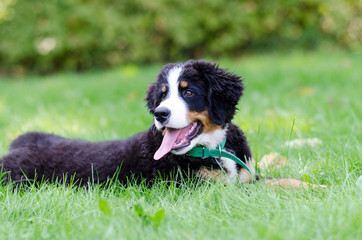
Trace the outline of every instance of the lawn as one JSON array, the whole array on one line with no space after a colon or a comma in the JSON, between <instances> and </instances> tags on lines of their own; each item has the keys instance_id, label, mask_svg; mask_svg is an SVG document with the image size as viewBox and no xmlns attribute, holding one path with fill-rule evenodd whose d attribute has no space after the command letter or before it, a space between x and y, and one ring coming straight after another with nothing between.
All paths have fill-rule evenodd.
<instances>
[{"instance_id":1,"label":"lawn","mask_svg":"<svg viewBox=\"0 0 362 240\"><path fill-rule=\"evenodd\" d=\"M25 190L14 191L12 187L0 183L0 239L359 239L362 235L362 187L356 184L357 179L362 173L361 147L362 107L361 101L362 83L362 56L351 53L310 53L297 52L286 54L263 54L245 57L235 60L221 60L220 65L244 76L246 88L245 93L239 104L239 109L233 121L243 129L248 139L255 159L260 160L262 156L271 152L277 152L288 158L289 163L286 167L265 172L268 177L290 177L316 184L325 184L327 188L307 190L274 190L259 184L238 185L215 182L198 183L189 180L176 187L175 182L167 183L160 181L151 188L133 184L124 186L114 183L107 187L81 187L46 184ZM128 65L111 70L82 73L63 73L50 76L31 76L18 79L0 79L0 155L5 154L11 141L18 135L33 130L52 132L68 137L97 141L124 138L147 129L153 120L145 107L144 93L148 84L155 79L161 65L138 66Z\"/></svg>"}]
</instances>

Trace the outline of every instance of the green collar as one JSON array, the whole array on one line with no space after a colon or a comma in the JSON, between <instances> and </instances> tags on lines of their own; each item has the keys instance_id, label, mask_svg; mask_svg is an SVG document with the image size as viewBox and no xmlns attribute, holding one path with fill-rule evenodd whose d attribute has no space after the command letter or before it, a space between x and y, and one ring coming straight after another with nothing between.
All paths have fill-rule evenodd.
<instances>
[{"instance_id":1,"label":"green collar","mask_svg":"<svg viewBox=\"0 0 362 240\"><path fill-rule=\"evenodd\" d=\"M235 162L240 165L248 171L254 179L254 175L248 166L236 156L223 150L226 143L226 137L223 142L219 145L218 145L217 149L211 150L207 148L200 146L195 147L188 152L186 153L190 156L195 157L199 157L203 158L212 157L221 158L221 157L233 160Z\"/></svg>"}]
</instances>

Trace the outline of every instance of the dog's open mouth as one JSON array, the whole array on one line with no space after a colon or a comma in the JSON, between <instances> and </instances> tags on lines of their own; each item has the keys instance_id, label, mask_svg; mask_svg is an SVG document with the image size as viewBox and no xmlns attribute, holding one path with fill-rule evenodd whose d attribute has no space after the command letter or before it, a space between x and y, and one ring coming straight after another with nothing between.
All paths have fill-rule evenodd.
<instances>
[{"instance_id":1,"label":"dog's open mouth","mask_svg":"<svg viewBox=\"0 0 362 240\"><path fill-rule=\"evenodd\" d=\"M154 160L158 160L172 150L180 150L190 145L192 139L193 139L200 134L202 125L201 122L196 121L190 124L186 127L181 129L177 129L167 128L160 147L159 148L154 155Z\"/></svg>"}]
</instances>

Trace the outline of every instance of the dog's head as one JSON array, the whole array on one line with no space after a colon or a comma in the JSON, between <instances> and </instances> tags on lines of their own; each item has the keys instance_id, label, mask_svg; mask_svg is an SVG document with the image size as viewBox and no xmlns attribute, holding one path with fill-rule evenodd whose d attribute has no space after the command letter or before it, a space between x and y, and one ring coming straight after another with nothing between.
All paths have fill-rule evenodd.
<instances>
[{"instance_id":1,"label":"dog's head","mask_svg":"<svg viewBox=\"0 0 362 240\"><path fill-rule=\"evenodd\" d=\"M156 82L152 83L147 90L146 100L150 111L154 116L154 123L157 129L163 132L164 136L162 143L160 147L155 154L154 158L159 159L169 152L176 154L184 154L197 145L201 145L211 149L216 148L225 138L227 125L231 120L235 112L238 101L242 94L243 88L240 77L223 69L218 67L216 63L209 62L202 60L190 60L185 63L168 64L162 68L160 73Z\"/></svg>"}]
</instances>

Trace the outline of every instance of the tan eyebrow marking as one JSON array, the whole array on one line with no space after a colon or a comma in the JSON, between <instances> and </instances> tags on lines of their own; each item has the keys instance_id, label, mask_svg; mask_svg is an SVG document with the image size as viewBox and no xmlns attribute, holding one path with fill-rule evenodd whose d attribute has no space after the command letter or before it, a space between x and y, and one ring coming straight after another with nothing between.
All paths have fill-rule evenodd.
<instances>
[{"instance_id":1,"label":"tan eyebrow marking","mask_svg":"<svg viewBox=\"0 0 362 240\"><path fill-rule=\"evenodd\" d=\"M165 93L166 91L166 86L164 84L162 87L162 92Z\"/></svg>"},{"instance_id":2,"label":"tan eyebrow marking","mask_svg":"<svg viewBox=\"0 0 362 240\"><path fill-rule=\"evenodd\" d=\"M181 88L186 88L188 86L188 82L183 80L183 81L180 82L180 84Z\"/></svg>"}]
</instances>

